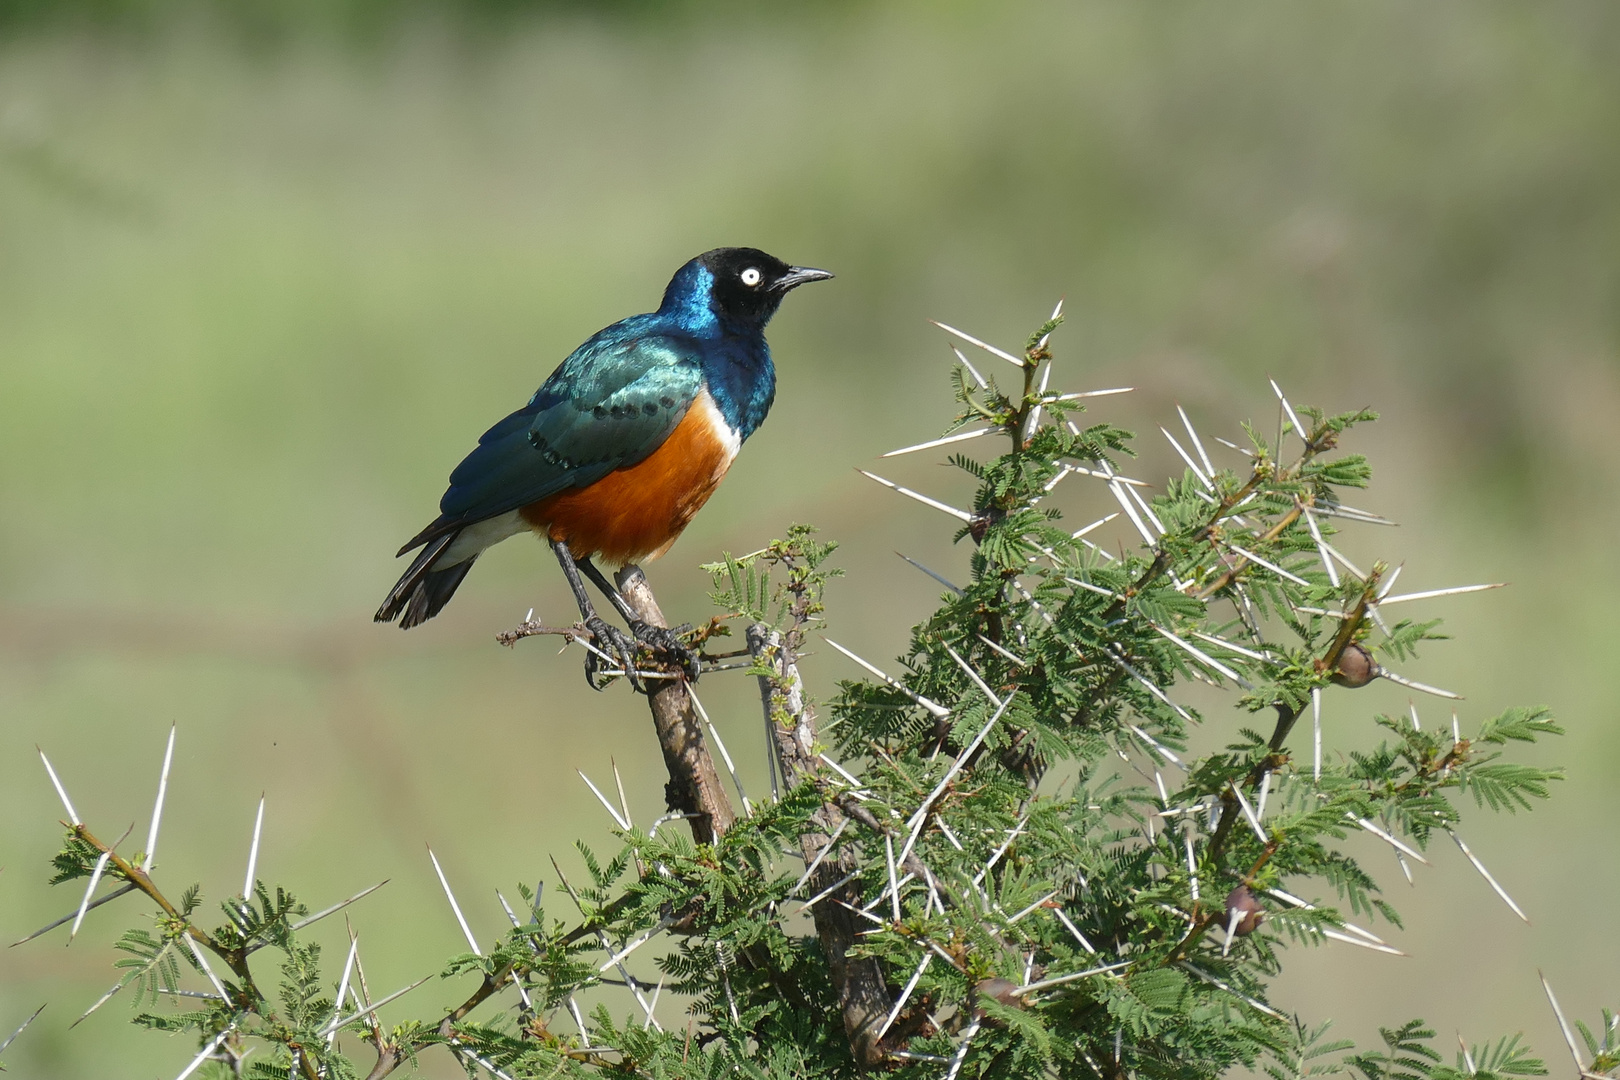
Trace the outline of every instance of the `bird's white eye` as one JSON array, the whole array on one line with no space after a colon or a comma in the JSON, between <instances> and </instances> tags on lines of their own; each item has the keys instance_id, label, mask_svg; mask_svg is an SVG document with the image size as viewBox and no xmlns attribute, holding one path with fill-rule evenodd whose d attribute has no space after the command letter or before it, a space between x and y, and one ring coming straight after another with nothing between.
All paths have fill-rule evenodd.
<instances>
[{"instance_id":1,"label":"bird's white eye","mask_svg":"<svg viewBox=\"0 0 1620 1080\"><path fill-rule=\"evenodd\" d=\"M740 275L740 279L743 284L748 287L755 287L762 281L762 274L760 270L754 267L750 267L743 270Z\"/></svg>"}]
</instances>

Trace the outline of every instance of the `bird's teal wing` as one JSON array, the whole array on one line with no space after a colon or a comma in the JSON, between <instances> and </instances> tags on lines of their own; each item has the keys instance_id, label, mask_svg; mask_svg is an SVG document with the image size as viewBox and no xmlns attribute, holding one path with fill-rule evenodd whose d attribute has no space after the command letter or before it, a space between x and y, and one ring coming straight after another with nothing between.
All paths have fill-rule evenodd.
<instances>
[{"instance_id":1,"label":"bird's teal wing","mask_svg":"<svg viewBox=\"0 0 1620 1080\"><path fill-rule=\"evenodd\" d=\"M452 474L440 508L439 531L505 513L570 488L589 486L615 469L637 463L655 451L675 429L702 388L703 380L696 341L664 333L638 333L634 318L603 331L580 347L553 373L525 407L492 427Z\"/></svg>"}]
</instances>

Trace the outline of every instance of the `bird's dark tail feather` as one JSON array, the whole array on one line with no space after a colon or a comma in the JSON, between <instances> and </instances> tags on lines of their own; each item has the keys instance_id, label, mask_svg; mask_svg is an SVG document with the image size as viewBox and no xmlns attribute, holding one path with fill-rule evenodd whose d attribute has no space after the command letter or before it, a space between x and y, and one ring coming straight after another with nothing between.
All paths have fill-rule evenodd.
<instances>
[{"instance_id":1,"label":"bird's dark tail feather","mask_svg":"<svg viewBox=\"0 0 1620 1080\"><path fill-rule=\"evenodd\" d=\"M434 564L456 539L459 530L436 538L425 546L399 580L374 616L376 622L391 622L398 618L401 629L408 629L421 624L436 615L449 601L475 561L477 556L441 569Z\"/></svg>"}]
</instances>

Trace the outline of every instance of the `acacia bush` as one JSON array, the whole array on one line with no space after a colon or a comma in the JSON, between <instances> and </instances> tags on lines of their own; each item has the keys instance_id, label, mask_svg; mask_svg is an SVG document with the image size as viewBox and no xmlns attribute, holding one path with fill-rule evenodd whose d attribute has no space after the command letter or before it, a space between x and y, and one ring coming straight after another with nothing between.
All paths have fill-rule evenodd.
<instances>
[{"instance_id":1,"label":"acacia bush","mask_svg":"<svg viewBox=\"0 0 1620 1080\"><path fill-rule=\"evenodd\" d=\"M1387 524L1342 499L1371 481L1367 460L1347 448L1374 414L1294 407L1275 385L1276 430L1246 424L1247 446L1201 438L1183 412L1173 443L1187 469L1155 489L1123 473L1133 435L1106 423L1080 425L1086 400L1116 391L1063 392L1049 387L1056 314L1013 354L947 328L1011 386L957 353L957 412L941 438L910 450L943 453L978 484L972 506L958 509L874 475L873 479L942 513L972 551L970 577L958 584L921 565L945 590L896 663L874 664L821 637L834 548L801 525L758 552L713 563L715 615L687 631L714 679L729 667L757 679L773 757L771 797L732 805L708 752L700 704L677 672L648 670L649 701L670 774L668 815L643 827L599 791L620 840L616 851L581 850L589 878L535 890L519 884L506 936L480 945L444 884L470 950L447 960L440 977L467 983L465 1003L446 1014L400 1021L395 989L368 986L357 946L335 964L303 932L359 897L320 911L249 874L243 893L208 905L195 885L175 893L153 873L163 789L143 849L125 855L80 819L54 771L69 829L50 880L81 892L74 931L92 907L137 893L147 913L120 941L118 992L138 1005L137 1025L197 1037L186 1075L379 1079L430 1051L453 1054L470 1075L832 1078L882 1070L903 1077L1204 1078L1242 1067L1282 1080L1353 1070L1369 1080L1449 1080L1540 1075L1548 1070L1514 1035L1443 1058L1421 1020L1386 1029L1383 1046L1357 1051L1270 993L1290 945L1399 950L1380 933L1400 918L1348 841L1364 831L1392 849L1402 869L1440 837L1452 839L1507 904L1519 909L1457 835L1463 811L1530 810L1560 774L1511 760L1512 747L1560 732L1545 708L1515 708L1493 717L1424 725L1417 715L1368 717L1383 736L1375 750L1350 753L1323 743L1320 709L1355 710L1355 690L1381 678L1448 697L1403 675L1440 625L1403 614L1470 587L1402 594L1387 563L1356 568L1332 544L1340 530ZM1142 542L1134 550L1105 551L1045 503L1058 483L1084 478L1107 491ZM1614 1015L1592 1028L1567 1020L1547 990L1580 1075L1613 1076L1620 1062ZM838 650L869 672L816 703L800 672ZM1189 680L1232 691L1234 712L1209 713L1177 700ZM524 625L503 640L554 632L591 648L585 628ZM657 607L633 568L618 583L653 618ZM584 1012L576 996L605 984L623 994ZM1189 754L1189 735L1211 727L1219 750Z\"/></svg>"}]
</instances>

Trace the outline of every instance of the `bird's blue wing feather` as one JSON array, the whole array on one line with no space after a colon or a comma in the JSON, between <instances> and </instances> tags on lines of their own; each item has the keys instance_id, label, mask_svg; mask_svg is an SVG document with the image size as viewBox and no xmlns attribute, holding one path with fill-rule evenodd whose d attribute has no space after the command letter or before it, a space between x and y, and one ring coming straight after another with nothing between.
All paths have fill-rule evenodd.
<instances>
[{"instance_id":1,"label":"bird's blue wing feather","mask_svg":"<svg viewBox=\"0 0 1620 1080\"><path fill-rule=\"evenodd\" d=\"M637 317L604 330L571 354L538 390L527 406L494 425L452 474L440 507L442 524L463 524L498 515L572 488L588 486L615 469L638 463L659 447L679 423L704 386L697 341L645 325L650 317Z\"/></svg>"}]
</instances>

